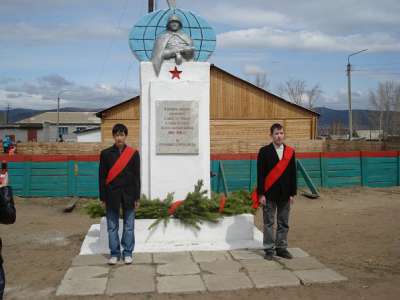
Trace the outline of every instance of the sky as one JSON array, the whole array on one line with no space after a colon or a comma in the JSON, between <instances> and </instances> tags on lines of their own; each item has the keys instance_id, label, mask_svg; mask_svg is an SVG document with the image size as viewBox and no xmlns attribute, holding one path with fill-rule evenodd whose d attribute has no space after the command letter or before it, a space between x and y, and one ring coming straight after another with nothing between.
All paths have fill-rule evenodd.
<instances>
[{"instance_id":1,"label":"sky","mask_svg":"<svg viewBox=\"0 0 400 300\"><path fill-rule=\"evenodd\" d=\"M352 57L351 62L354 70L352 74L353 108L370 108L368 94L382 81L400 81L400 0L309 0L305 1L283 0L177 0L179 8L190 10L205 18L217 31L217 49L209 61L246 80L254 81L257 73L266 73L269 83L267 90L277 94L280 86L289 80L304 80L310 90L317 83L323 92L315 105L336 109L347 109L347 79L345 70L349 54L364 49L368 51ZM0 0L0 109L5 109L9 104L11 108L56 109L58 92L65 91L61 95L61 107L81 107L95 110L114 105L139 94L139 64L128 47L128 36L131 29L138 20L147 13L147 0ZM157 0L157 9L166 9L166 0Z\"/></svg>"}]
</instances>

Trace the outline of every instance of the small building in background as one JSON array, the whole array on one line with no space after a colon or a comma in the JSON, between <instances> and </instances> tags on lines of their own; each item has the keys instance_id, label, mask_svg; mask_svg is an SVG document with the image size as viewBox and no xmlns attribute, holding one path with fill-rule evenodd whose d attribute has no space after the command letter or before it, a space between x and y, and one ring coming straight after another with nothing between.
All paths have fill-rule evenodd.
<instances>
[{"instance_id":1,"label":"small building in background","mask_svg":"<svg viewBox=\"0 0 400 300\"><path fill-rule=\"evenodd\" d=\"M43 124L37 123L19 123L15 124L6 124L0 125L0 140L4 140L5 136L9 136L13 143L22 142L36 142L42 139L43 129Z\"/></svg>"},{"instance_id":2,"label":"small building in background","mask_svg":"<svg viewBox=\"0 0 400 300\"><path fill-rule=\"evenodd\" d=\"M101 128L99 127L95 127L87 129L73 132L76 134L77 138L77 142L79 143L92 142L90 143L97 142L101 142Z\"/></svg>"},{"instance_id":3,"label":"small building in background","mask_svg":"<svg viewBox=\"0 0 400 300\"><path fill-rule=\"evenodd\" d=\"M356 130L357 137L362 139L369 140L378 140L382 139L383 135L383 131L381 130Z\"/></svg>"},{"instance_id":4,"label":"small building in background","mask_svg":"<svg viewBox=\"0 0 400 300\"><path fill-rule=\"evenodd\" d=\"M101 120L97 117L95 112L59 112L59 125L57 125L58 116L57 112L45 112L17 122L15 124L42 124L42 129L38 129L36 134L38 142L57 142L61 133L64 142L77 142L77 132L97 127L99 127Z\"/></svg>"}]
</instances>

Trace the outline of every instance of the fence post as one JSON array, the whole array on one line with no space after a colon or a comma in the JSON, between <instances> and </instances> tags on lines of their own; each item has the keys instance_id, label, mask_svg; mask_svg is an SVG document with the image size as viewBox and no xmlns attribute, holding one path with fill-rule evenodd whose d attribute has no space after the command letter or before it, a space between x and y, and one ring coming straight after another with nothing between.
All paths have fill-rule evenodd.
<instances>
[{"instance_id":1,"label":"fence post","mask_svg":"<svg viewBox=\"0 0 400 300\"><path fill-rule=\"evenodd\" d=\"M32 171L31 173L32 167L32 162L30 161L25 161L24 164L24 182L23 186L22 195L25 197L29 197L30 195L30 190Z\"/></svg>"},{"instance_id":2,"label":"fence post","mask_svg":"<svg viewBox=\"0 0 400 300\"><path fill-rule=\"evenodd\" d=\"M321 176L321 186L323 187L327 187L328 185L328 173L327 160L324 156L322 151L320 154Z\"/></svg>"},{"instance_id":3,"label":"fence post","mask_svg":"<svg viewBox=\"0 0 400 300\"><path fill-rule=\"evenodd\" d=\"M397 160L397 169L398 173L397 180L397 185L400 186L400 151L398 151Z\"/></svg>"},{"instance_id":4,"label":"fence post","mask_svg":"<svg viewBox=\"0 0 400 300\"><path fill-rule=\"evenodd\" d=\"M366 157L364 156L362 150L360 153L361 172L361 185L364 187L368 186L368 157Z\"/></svg>"},{"instance_id":5,"label":"fence post","mask_svg":"<svg viewBox=\"0 0 400 300\"><path fill-rule=\"evenodd\" d=\"M68 160L68 170L67 174L68 178L68 188L67 195L70 196L76 196L76 184L78 168L77 162L73 160Z\"/></svg>"}]
</instances>

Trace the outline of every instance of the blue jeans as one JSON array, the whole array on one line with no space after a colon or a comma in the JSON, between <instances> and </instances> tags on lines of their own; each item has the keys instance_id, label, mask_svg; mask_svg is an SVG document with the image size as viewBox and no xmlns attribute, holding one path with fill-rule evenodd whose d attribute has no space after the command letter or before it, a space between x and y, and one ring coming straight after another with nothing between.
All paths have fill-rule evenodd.
<instances>
[{"instance_id":1,"label":"blue jeans","mask_svg":"<svg viewBox=\"0 0 400 300\"><path fill-rule=\"evenodd\" d=\"M119 210L111 209L106 208L106 212L107 226L109 241L109 245L111 257L116 257L119 259L121 256L121 244L123 249L122 257L132 257L132 253L134 248L135 243L134 228L135 217L135 213L134 209L123 209L123 231L122 238L120 244L119 235Z\"/></svg>"}]
</instances>

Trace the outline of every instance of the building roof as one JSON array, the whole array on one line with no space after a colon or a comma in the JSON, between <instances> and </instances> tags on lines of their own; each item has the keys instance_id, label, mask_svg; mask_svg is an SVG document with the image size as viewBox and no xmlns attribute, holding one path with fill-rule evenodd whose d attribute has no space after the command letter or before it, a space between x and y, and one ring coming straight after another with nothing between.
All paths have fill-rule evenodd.
<instances>
[{"instance_id":1,"label":"building roof","mask_svg":"<svg viewBox=\"0 0 400 300\"><path fill-rule=\"evenodd\" d=\"M248 81L234 75L212 64L211 68L222 72L238 80L239 80L255 89L272 96L276 97L277 99L290 105L313 114L319 117L320 115L319 113L312 110L296 104L289 101L266 90L259 87ZM120 103L100 111L96 113L97 117L101 118L103 114L104 113L114 108L129 102L131 101L135 101L140 100L140 96L136 96L132 98L131 98Z\"/></svg>"},{"instance_id":2,"label":"building roof","mask_svg":"<svg viewBox=\"0 0 400 300\"><path fill-rule=\"evenodd\" d=\"M211 68L220 71L228 75L229 76L233 77L238 80L252 87L269 95L271 95L275 97L284 102L293 106L312 113L318 116L320 116L320 114L319 113L307 108L289 101L280 96L279 96L268 91L257 86L250 82L232 74L223 69L218 67L213 64L212 63Z\"/></svg>"},{"instance_id":3,"label":"building roof","mask_svg":"<svg viewBox=\"0 0 400 300\"><path fill-rule=\"evenodd\" d=\"M97 117L95 112L60 112L60 124L100 124L101 120ZM22 120L16 123L48 123L57 124L57 112L45 112Z\"/></svg>"},{"instance_id":4,"label":"building roof","mask_svg":"<svg viewBox=\"0 0 400 300\"><path fill-rule=\"evenodd\" d=\"M92 127L94 128L89 128L82 130L77 130L73 132L78 135L81 134L85 134L91 132L100 131L101 128L99 127Z\"/></svg>"},{"instance_id":5,"label":"building roof","mask_svg":"<svg viewBox=\"0 0 400 300\"><path fill-rule=\"evenodd\" d=\"M0 129L41 129L43 128L43 124L39 123L15 123L11 124L2 124L0 125Z\"/></svg>"},{"instance_id":6,"label":"building roof","mask_svg":"<svg viewBox=\"0 0 400 300\"><path fill-rule=\"evenodd\" d=\"M102 110L96 113L96 115L98 118L102 118L102 114L108 111L113 109L114 108L124 104L128 103L132 101L135 101L140 100L140 96L138 95L132 98L125 100L117 104Z\"/></svg>"}]
</instances>

